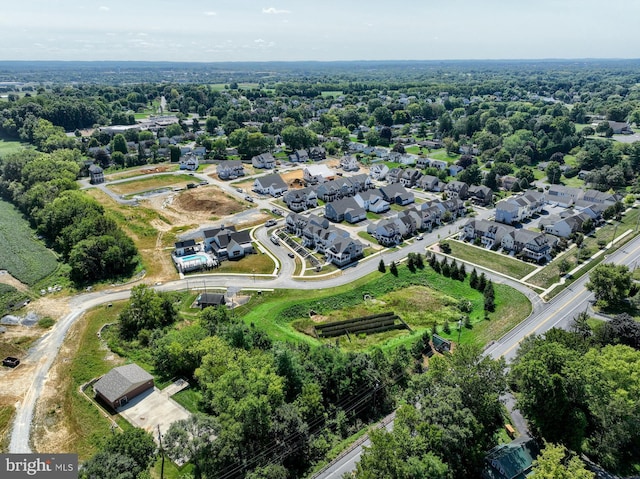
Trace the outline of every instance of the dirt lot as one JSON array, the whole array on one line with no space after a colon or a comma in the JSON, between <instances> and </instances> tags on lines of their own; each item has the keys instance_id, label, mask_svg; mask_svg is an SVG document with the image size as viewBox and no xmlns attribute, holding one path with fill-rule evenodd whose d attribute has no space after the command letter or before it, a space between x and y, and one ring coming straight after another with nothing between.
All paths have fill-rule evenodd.
<instances>
[{"instance_id":1,"label":"dirt lot","mask_svg":"<svg viewBox=\"0 0 640 479\"><path fill-rule=\"evenodd\" d=\"M24 292L24 291L28 291L28 286L18 280L11 275L5 270L0 270L0 283L4 283L9 285L15 288L16 290Z\"/></svg>"},{"instance_id":2,"label":"dirt lot","mask_svg":"<svg viewBox=\"0 0 640 479\"><path fill-rule=\"evenodd\" d=\"M170 221L173 227L185 226L210 222L214 218L219 218L241 212L245 209L245 205L241 202L223 192L215 186L211 185L158 196L142 201L141 205L158 211L162 216ZM157 222L163 225L165 230L170 229L165 222Z\"/></svg>"}]
</instances>

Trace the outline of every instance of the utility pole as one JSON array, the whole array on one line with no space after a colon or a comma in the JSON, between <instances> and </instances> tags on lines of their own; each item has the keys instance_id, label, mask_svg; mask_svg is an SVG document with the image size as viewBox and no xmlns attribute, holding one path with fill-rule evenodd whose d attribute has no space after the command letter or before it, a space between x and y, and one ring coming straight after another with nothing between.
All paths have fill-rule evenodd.
<instances>
[{"instance_id":1,"label":"utility pole","mask_svg":"<svg viewBox=\"0 0 640 479\"><path fill-rule=\"evenodd\" d=\"M616 223L614 228L613 237L611 243L611 248L613 248L615 239L616 237L617 228L619 223Z\"/></svg>"},{"instance_id":2,"label":"utility pole","mask_svg":"<svg viewBox=\"0 0 640 479\"><path fill-rule=\"evenodd\" d=\"M161 472L160 479L163 479L164 469L164 463L165 459L164 454L162 443L162 438L160 430L160 426L158 423L157 427L158 433L158 439L160 448L161 458Z\"/></svg>"}]
</instances>

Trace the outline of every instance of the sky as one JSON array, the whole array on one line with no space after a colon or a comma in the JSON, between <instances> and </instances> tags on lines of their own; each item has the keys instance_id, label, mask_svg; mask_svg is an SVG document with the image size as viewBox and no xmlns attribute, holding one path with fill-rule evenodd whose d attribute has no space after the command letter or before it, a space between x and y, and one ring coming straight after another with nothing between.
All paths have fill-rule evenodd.
<instances>
[{"instance_id":1,"label":"sky","mask_svg":"<svg viewBox=\"0 0 640 479\"><path fill-rule=\"evenodd\" d=\"M292 61L500 59L595 58L640 58L640 38L636 32L640 16L640 1L608 2L601 0L387 0L181 0L26 0L10 2L0 7L0 60L49 60L184 61L208 62L227 61Z\"/></svg>"}]
</instances>

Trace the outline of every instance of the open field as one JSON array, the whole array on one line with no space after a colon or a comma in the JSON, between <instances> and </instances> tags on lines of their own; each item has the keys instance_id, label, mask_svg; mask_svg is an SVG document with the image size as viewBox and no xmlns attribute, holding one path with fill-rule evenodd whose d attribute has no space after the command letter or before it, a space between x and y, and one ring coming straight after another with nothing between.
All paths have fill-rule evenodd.
<instances>
[{"instance_id":1,"label":"open field","mask_svg":"<svg viewBox=\"0 0 640 479\"><path fill-rule=\"evenodd\" d=\"M226 274L230 273L251 274L272 274L275 267L274 261L267 255L259 252L258 253L248 255L237 261L223 261L218 268L214 270L215 273ZM257 247L253 249L257 251Z\"/></svg>"},{"instance_id":2,"label":"open field","mask_svg":"<svg viewBox=\"0 0 640 479\"><path fill-rule=\"evenodd\" d=\"M433 159L446 161L451 164L458 160L460 158L461 154L451 154L447 153L445 149L440 149L438 150L434 150L427 155L428 157Z\"/></svg>"},{"instance_id":3,"label":"open field","mask_svg":"<svg viewBox=\"0 0 640 479\"><path fill-rule=\"evenodd\" d=\"M148 165L126 169L112 170L114 171L107 170L105 173L105 180L108 181L121 180L129 178L139 177L140 175L158 173L178 171L180 165L176 164L159 164L157 165Z\"/></svg>"},{"instance_id":4,"label":"open field","mask_svg":"<svg viewBox=\"0 0 640 479\"><path fill-rule=\"evenodd\" d=\"M4 156L4 155L16 152L21 150L25 148L28 144L24 144L19 141L6 139L0 137L0 157Z\"/></svg>"},{"instance_id":5,"label":"open field","mask_svg":"<svg viewBox=\"0 0 640 479\"><path fill-rule=\"evenodd\" d=\"M0 452L5 452L8 445L8 436L12 419L15 412L15 407L7 405L8 406L0 406Z\"/></svg>"},{"instance_id":6,"label":"open field","mask_svg":"<svg viewBox=\"0 0 640 479\"><path fill-rule=\"evenodd\" d=\"M350 343L346 337L340 339L341 347L352 350L361 350L376 346L389 349L414 341L418 334L430 328L435 320L440 326L445 322L457 320L460 314L454 306L458 298L468 298L474 307L470 316L474 329L463 331L462 341L483 344L508 331L525 318L530 312L530 304L524 295L503 285L495 284L497 312L490 314L491 321L484 321L482 294L469 286L468 281L462 282L446 278L436 273L428 267L413 274L401 264L398 278L393 278L389 273L383 274L375 272L348 285L334 288L330 291L296 291L295 296L289 291L281 290L253 297L250 303L236 310L248 324L252 323L267 332L272 339L307 343L315 346L324 342L302 332L314 325L307 312L314 310L318 316L329 320L344 319L374 313L377 307L394 311L408 323L416 332L394 331L372 335ZM362 299L365 293L372 297L371 303L365 303Z\"/></svg>"},{"instance_id":7,"label":"open field","mask_svg":"<svg viewBox=\"0 0 640 479\"><path fill-rule=\"evenodd\" d=\"M7 202L0 200L0 245L0 269L5 269L17 280L28 285L33 285L39 280L49 275L55 271L58 265L55 255L39 241L35 239L35 233L30 227L28 223L14 206Z\"/></svg>"},{"instance_id":8,"label":"open field","mask_svg":"<svg viewBox=\"0 0 640 479\"><path fill-rule=\"evenodd\" d=\"M457 241L447 241L451 248L451 255L465 261L482 266L512 277L518 279L522 278L536 269L534 265L509 257L505 255L481 248L473 246Z\"/></svg>"},{"instance_id":9,"label":"open field","mask_svg":"<svg viewBox=\"0 0 640 479\"><path fill-rule=\"evenodd\" d=\"M184 187L189 183L195 183L194 178L186 174L180 175L172 175L152 176L145 178L138 178L133 180L115 184L111 184L106 187L116 193L122 195L131 195L168 187Z\"/></svg>"}]
</instances>

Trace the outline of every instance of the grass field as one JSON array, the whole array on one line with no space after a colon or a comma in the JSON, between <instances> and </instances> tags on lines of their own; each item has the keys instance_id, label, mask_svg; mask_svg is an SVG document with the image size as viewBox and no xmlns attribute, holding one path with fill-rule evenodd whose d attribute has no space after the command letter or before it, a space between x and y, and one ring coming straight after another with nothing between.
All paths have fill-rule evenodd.
<instances>
[{"instance_id":1,"label":"grass field","mask_svg":"<svg viewBox=\"0 0 640 479\"><path fill-rule=\"evenodd\" d=\"M457 241L448 241L451 248L451 255L465 261L482 266L512 277L518 279L522 278L536 269L536 267L528 263L494 252Z\"/></svg>"},{"instance_id":2,"label":"grass field","mask_svg":"<svg viewBox=\"0 0 640 479\"><path fill-rule=\"evenodd\" d=\"M24 144L19 141L6 139L0 137L0 157L4 156L4 155L13 153L22 150L28 144Z\"/></svg>"},{"instance_id":3,"label":"grass field","mask_svg":"<svg viewBox=\"0 0 640 479\"><path fill-rule=\"evenodd\" d=\"M129 195L157 189L165 187L184 187L186 184L195 182L194 178L185 174L183 175L171 175L153 176L109 185L108 188L118 194L123 195Z\"/></svg>"},{"instance_id":4,"label":"grass field","mask_svg":"<svg viewBox=\"0 0 640 479\"><path fill-rule=\"evenodd\" d=\"M275 267L273 260L267 254L258 253L248 255L237 261L223 261L218 268L213 271L216 273L225 274L229 273L252 274L272 274ZM254 250L259 251L255 247Z\"/></svg>"},{"instance_id":5,"label":"grass field","mask_svg":"<svg viewBox=\"0 0 640 479\"><path fill-rule=\"evenodd\" d=\"M0 452L6 452L8 446L9 432L11 424L12 419L15 412L15 406L0 406Z\"/></svg>"},{"instance_id":6,"label":"grass field","mask_svg":"<svg viewBox=\"0 0 640 479\"><path fill-rule=\"evenodd\" d=\"M347 285L326 290L296 291L279 290L252 298L249 305L238 308L236 312L249 324L254 324L265 331L274 340L301 342L316 346L322 342L294 328L293 322L302 330L309 326L307 312L312 309L319 314L336 319L358 316L360 312L370 309L362 305L363 293L385 302L385 310L406 310L407 321L417 331L412 334L405 331L394 331L375 335L350 344L346 338L340 340L340 344L348 350L361 350L376 346L388 349L413 342L421 332L429 328L434 321L441 325L446 321L453 320L452 298L465 298L472 302L474 309L470 315L474 328L462 332L462 341L484 344L492 339L496 339L527 317L531 309L528 299L520 293L506 286L495 284L497 310L490 315L491 321L484 321L484 313L482 309L482 295L467 283L449 279L435 272L428 267L414 274L409 272L405 266L400 265L398 278L394 278L388 273L374 272ZM410 298L411 307L402 306Z\"/></svg>"},{"instance_id":7,"label":"grass field","mask_svg":"<svg viewBox=\"0 0 640 479\"><path fill-rule=\"evenodd\" d=\"M7 202L0 200L0 245L0 269L5 269L14 277L25 284L32 285L41 279L53 273L59 265L53 253L34 237L35 233L30 227L28 223L14 206Z\"/></svg>"},{"instance_id":8,"label":"grass field","mask_svg":"<svg viewBox=\"0 0 640 479\"><path fill-rule=\"evenodd\" d=\"M434 159L446 161L451 164L459 159L461 155L459 154L448 154L445 149L440 149L438 150L434 150L426 156Z\"/></svg>"}]
</instances>

